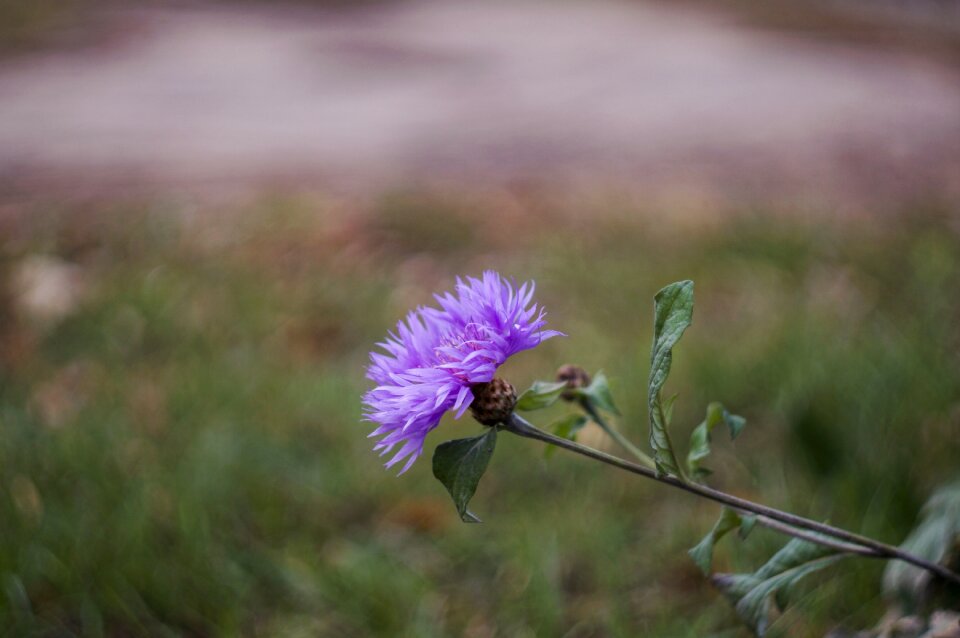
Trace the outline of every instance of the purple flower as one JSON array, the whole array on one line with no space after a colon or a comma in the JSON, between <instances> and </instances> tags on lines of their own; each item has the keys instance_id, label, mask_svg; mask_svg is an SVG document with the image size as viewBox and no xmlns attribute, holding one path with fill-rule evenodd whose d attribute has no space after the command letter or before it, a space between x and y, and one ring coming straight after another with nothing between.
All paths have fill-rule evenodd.
<instances>
[{"instance_id":1,"label":"purple flower","mask_svg":"<svg viewBox=\"0 0 960 638\"><path fill-rule=\"evenodd\" d=\"M457 279L456 294L435 295L441 309L421 307L409 314L379 346L386 352L371 352L367 376L378 385L364 395L365 418L379 425L369 436L381 437L374 449L385 455L399 445L399 449L385 466L390 467L408 458L401 472L405 472L421 454L425 438L438 424L446 411L455 410L458 419L473 402L472 385L492 381L498 367L513 354L536 346L543 341L562 333L543 329L545 312L531 303L534 290L534 282L527 282L517 289L494 271L486 271L481 278Z\"/></svg>"}]
</instances>

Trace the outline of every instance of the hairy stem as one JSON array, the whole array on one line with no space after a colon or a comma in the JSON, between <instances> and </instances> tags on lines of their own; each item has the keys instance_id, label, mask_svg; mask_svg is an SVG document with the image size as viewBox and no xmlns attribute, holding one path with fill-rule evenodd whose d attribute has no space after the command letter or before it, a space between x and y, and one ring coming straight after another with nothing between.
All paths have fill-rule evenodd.
<instances>
[{"instance_id":1,"label":"hairy stem","mask_svg":"<svg viewBox=\"0 0 960 638\"><path fill-rule=\"evenodd\" d=\"M831 548L839 552L853 554L870 558L887 558L887 557L873 549L841 541L835 541L824 536L811 533L785 524L763 515L757 515L756 520L757 524L786 535ZM740 514L745 513L741 509Z\"/></svg>"},{"instance_id":2,"label":"hairy stem","mask_svg":"<svg viewBox=\"0 0 960 638\"><path fill-rule=\"evenodd\" d=\"M658 476L656 471L647 467L542 431L514 413L504 425L505 430L523 437L541 441L651 479L728 506L740 511L750 512L764 518L757 521L783 523L775 528L771 525L766 526L793 535L797 528L825 535L842 542L842 548L824 542L813 535L803 535L806 540L860 555L901 560L919 567L956 584L960 584L960 576L944 567L906 552L898 548L827 524L821 523L750 501L698 484L685 482L671 475ZM853 545L870 550L870 553L854 550L847 545Z\"/></svg>"},{"instance_id":3,"label":"hairy stem","mask_svg":"<svg viewBox=\"0 0 960 638\"><path fill-rule=\"evenodd\" d=\"M631 454L638 459L640 463L651 470L655 470L655 463L653 459L641 450L622 434L606 421L589 399L582 399L579 403L586 414L608 435Z\"/></svg>"}]
</instances>

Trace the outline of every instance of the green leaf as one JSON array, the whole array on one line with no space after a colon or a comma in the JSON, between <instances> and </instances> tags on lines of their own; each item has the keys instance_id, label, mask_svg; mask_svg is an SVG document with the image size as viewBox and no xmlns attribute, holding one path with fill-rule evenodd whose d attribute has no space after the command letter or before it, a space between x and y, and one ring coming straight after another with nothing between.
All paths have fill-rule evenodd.
<instances>
[{"instance_id":1,"label":"green leaf","mask_svg":"<svg viewBox=\"0 0 960 638\"><path fill-rule=\"evenodd\" d=\"M551 428L556 436L570 440L575 441L578 432L589 422L588 418L582 415L573 414L553 424ZM547 445L544 452L545 458L549 458L554 454L557 449L556 445Z\"/></svg>"},{"instance_id":2,"label":"green leaf","mask_svg":"<svg viewBox=\"0 0 960 638\"><path fill-rule=\"evenodd\" d=\"M665 406L661 396L662 389L669 375L672 361L672 350L692 321L694 283L688 280L671 284L659 291L655 297L655 312L654 335L648 391L648 404L651 429L650 434L650 441L659 474L682 475L668 432Z\"/></svg>"},{"instance_id":3,"label":"green leaf","mask_svg":"<svg viewBox=\"0 0 960 638\"><path fill-rule=\"evenodd\" d=\"M578 388L573 390L573 394L578 397L591 401L593 405L603 410L619 416L620 413L614 402L607 378L603 371L598 371L589 385L583 388Z\"/></svg>"},{"instance_id":4,"label":"green leaf","mask_svg":"<svg viewBox=\"0 0 960 638\"><path fill-rule=\"evenodd\" d=\"M921 521L900 546L903 550L936 563L946 564L960 545L960 479L936 490L921 510ZM924 601L931 579L930 572L901 561L891 561L886 566L883 579L884 592L889 596L896 598L905 605L908 612L916 611Z\"/></svg>"},{"instance_id":5,"label":"green leaf","mask_svg":"<svg viewBox=\"0 0 960 638\"><path fill-rule=\"evenodd\" d=\"M688 551L689 555L705 575L709 575L712 570L713 551L716 544L721 538L731 531L740 527L744 522L744 518L731 509L724 507L720 517L711 530L697 545Z\"/></svg>"},{"instance_id":6,"label":"green leaf","mask_svg":"<svg viewBox=\"0 0 960 638\"><path fill-rule=\"evenodd\" d=\"M738 415L734 415L724 410L723 415L723 419L728 428L731 440L735 440L746 425L746 419Z\"/></svg>"},{"instance_id":7,"label":"green leaf","mask_svg":"<svg viewBox=\"0 0 960 638\"><path fill-rule=\"evenodd\" d=\"M700 463L711 453L710 444L712 431L720 423L725 423L733 440L742 430L746 422L742 417L730 414L720 403L714 402L708 406L705 419L691 434L689 450L686 463L689 473L694 480L701 481L712 472Z\"/></svg>"},{"instance_id":8,"label":"green leaf","mask_svg":"<svg viewBox=\"0 0 960 638\"><path fill-rule=\"evenodd\" d=\"M664 418L664 421L667 426L671 425L673 413L673 408L676 400L679 394L673 394L667 399L662 402Z\"/></svg>"},{"instance_id":9,"label":"green leaf","mask_svg":"<svg viewBox=\"0 0 960 638\"><path fill-rule=\"evenodd\" d=\"M516 410L527 411L532 411L548 407L557 401L566 387L566 382L557 382L535 381L532 386L523 392L519 398L516 405Z\"/></svg>"},{"instance_id":10,"label":"green leaf","mask_svg":"<svg viewBox=\"0 0 960 638\"><path fill-rule=\"evenodd\" d=\"M470 523L482 522L466 508L473 495L495 449L497 430L491 427L484 435L468 438L448 441L437 446L433 458L433 475L448 489L462 521Z\"/></svg>"},{"instance_id":11,"label":"green leaf","mask_svg":"<svg viewBox=\"0 0 960 638\"><path fill-rule=\"evenodd\" d=\"M792 539L764 565L753 574L715 574L711 580L735 606L736 611L742 620L758 636L764 636L769 624L772 599L782 611L786 606L788 592L798 581L807 575L831 565L846 556L832 549L801 539Z\"/></svg>"}]
</instances>

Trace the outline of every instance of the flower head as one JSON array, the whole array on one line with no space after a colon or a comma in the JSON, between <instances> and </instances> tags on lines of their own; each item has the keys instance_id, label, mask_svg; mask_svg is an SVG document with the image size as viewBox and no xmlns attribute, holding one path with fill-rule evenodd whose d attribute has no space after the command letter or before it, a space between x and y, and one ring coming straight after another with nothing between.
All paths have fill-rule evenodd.
<instances>
[{"instance_id":1,"label":"flower head","mask_svg":"<svg viewBox=\"0 0 960 638\"><path fill-rule=\"evenodd\" d=\"M426 435L437 426L445 411L455 410L458 419L474 401L472 386L492 381L497 369L513 354L536 346L543 341L562 333L545 329L545 312L532 302L534 283L528 282L517 288L493 271L486 271L481 278L457 279L456 292L435 296L441 309L421 307L407 316L380 346L384 352L371 352L367 376L378 385L364 395L365 418L378 426L369 436L380 438L374 449L385 455L400 446L386 466L390 467L407 458L401 473L406 471L421 453Z\"/></svg>"}]
</instances>

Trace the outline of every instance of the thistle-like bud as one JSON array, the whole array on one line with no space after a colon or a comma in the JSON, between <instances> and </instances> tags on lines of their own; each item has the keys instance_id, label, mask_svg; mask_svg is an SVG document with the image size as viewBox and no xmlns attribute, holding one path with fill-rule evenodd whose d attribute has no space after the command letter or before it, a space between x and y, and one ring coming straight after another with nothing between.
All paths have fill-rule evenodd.
<instances>
[{"instance_id":1,"label":"thistle-like bud","mask_svg":"<svg viewBox=\"0 0 960 638\"><path fill-rule=\"evenodd\" d=\"M557 381L566 382L568 389L561 394L561 398L566 401L573 401L577 399L576 395L570 390L589 386L591 381L589 375L582 367L571 364L566 364L558 368L556 375Z\"/></svg>"},{"instance_id":2,"label":"thistle-like bud","mask_svg":"<svg viewBox=\"0 0 960 638\"><path fill-rule=\"evenodd\" d=\"M508 382L500 378L495 378L487 383L482 383L471 386L475 398L471 405L471 413L476 420L485 426L494 426L505 422L514 411L517 401L516 389Z\"/></svg>"}]
</instances>

